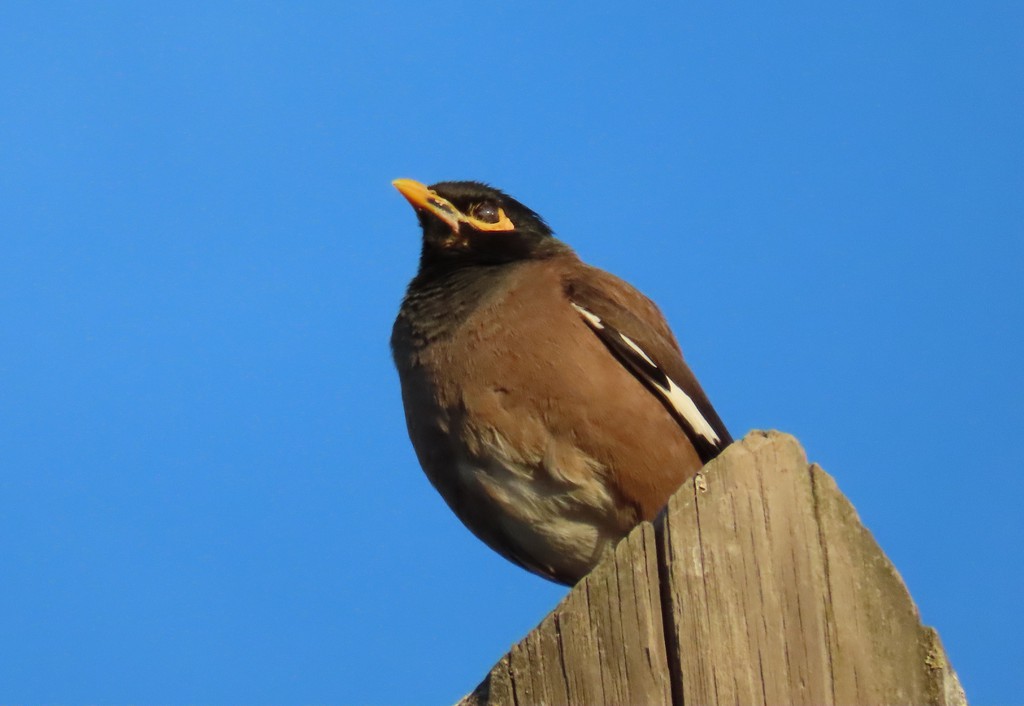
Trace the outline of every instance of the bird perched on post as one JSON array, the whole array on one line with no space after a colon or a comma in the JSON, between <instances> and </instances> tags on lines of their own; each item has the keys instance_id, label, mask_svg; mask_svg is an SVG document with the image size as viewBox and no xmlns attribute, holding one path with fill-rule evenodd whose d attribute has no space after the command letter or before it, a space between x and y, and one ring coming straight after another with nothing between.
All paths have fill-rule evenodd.
<instances>
[{"instance_id":1,"label":"bird perched on post","mask_svg":"<svg viewBox=\"0 0 1024 706\"><path fill-rule=\"evenodd\" d=\"M426 475L461 521L493 550L530 571L557 582L574 584L594 567L604 553L641 520L652 520L674 490L731 442L730 435L684 361L677 342L656 305L622 279L582 262L536 213L503 192L477 182L443 182L429 186L401 178L392 183L414 207L423 233L419 269L409 286L393 328L391 346L399 376L410 438Z\"/></svg>"}]
</instances>

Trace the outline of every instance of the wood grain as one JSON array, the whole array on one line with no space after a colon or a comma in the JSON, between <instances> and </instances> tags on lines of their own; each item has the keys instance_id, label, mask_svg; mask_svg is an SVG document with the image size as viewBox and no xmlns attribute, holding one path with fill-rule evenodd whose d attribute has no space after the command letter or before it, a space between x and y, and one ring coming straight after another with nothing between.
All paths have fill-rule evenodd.
<instances>
[{"instance_id":1,"label":"wood grain","mask_svg":"<svg viewBox=\"0 0 1024 706\"><path fill-rule=\"evenodd\" d=\"M468 705L580 704L967 704L935 630L923 626L903 582L832 479L818 467L809 465L796 439L776 432L751 432L679 489L654 524L642 523L527 636L499 661L478 688L459 703Z\"/></svg>"}]
</instances>

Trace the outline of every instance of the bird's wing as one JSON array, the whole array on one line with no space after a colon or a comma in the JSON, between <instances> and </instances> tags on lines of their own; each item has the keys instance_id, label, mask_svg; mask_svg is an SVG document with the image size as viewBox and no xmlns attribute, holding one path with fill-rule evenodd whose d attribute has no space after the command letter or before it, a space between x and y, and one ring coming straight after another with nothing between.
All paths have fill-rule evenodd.
<instances>
[{"instance_id":1,"label":"bird's wing","mask_svg":"<svg viewBox=\"0 0 1024 706\"><path fill-rule=\"evenodd\" d=\"M621 364L657 396L677 421L705 463L716 456L733 440L684 360L678 345L662 314L654 303L626 282L602 270L584 265L565 280L565 292L572 306Z\"/></svg>"}]
</instances>

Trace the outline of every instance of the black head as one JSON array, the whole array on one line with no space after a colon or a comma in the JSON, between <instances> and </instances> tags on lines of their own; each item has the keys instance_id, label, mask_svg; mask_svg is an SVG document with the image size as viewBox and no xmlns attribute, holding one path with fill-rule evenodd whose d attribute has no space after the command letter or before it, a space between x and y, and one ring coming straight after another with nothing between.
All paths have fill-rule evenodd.
<instances>
[{"instance_id":1,"label":"black head","mask_svg":"<svg viewBox=\"0 0 1024 706\"><path fill-rule=\"evenodd\" d=\"M399 179L392 183L415 208L423 233L422 266L455 266L478 264L492 265L546 257L568 251L568 247L553 237L552 231L538 214L499 190L478 182L466 181L439 182L429 187L413 180Z\"/></svg>"}]
</instances>

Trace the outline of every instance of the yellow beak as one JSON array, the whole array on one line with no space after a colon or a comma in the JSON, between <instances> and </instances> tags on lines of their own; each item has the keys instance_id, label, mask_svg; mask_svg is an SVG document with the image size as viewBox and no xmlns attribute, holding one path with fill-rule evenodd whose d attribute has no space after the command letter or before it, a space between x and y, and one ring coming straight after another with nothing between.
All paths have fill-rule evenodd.
<instances>
[{"instance_id":1,"label":"yellow beak","mask_svg":"<svg viewBox=\"0 0 1024 706\"><path fill-rule=\"evenodd\" d=\"M452 230L458 232L460 220L466 220L462 213L449 202L432 191L425 185L417 181L409 179L396 179L391 184L404 196L415 209L428 211L449 225Z\"/></svg>"}]
</instances>

